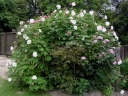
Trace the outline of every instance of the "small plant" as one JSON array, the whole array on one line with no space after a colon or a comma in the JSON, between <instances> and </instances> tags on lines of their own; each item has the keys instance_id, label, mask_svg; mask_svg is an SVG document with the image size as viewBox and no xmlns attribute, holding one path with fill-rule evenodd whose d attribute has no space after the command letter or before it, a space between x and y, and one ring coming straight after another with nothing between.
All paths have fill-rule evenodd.
<instances>
[{"instance_id":1,"label":"small plant","mask_svg":"<svg viewBox=\"0 0 128 96\"><path fill-rule=\"evenodd\" d=\"M103 92L104 96L112 96L113 91L113 87L111 85L109 86L104 87Z\"/></svg>"},{"instance_id":2,"label":"small plant","mask_svg":"<svg viewBox=\"0 0 128 96\"><path fill-rule=\"evenodd\" d=\"M88 80L86 80L82 78L80 78L77 85L75 89L75 93L79 95L77 96L83 96L83 93L88 91L89 87L88 89L89 85L89 84Z\"/></svg>"}]
</instances>

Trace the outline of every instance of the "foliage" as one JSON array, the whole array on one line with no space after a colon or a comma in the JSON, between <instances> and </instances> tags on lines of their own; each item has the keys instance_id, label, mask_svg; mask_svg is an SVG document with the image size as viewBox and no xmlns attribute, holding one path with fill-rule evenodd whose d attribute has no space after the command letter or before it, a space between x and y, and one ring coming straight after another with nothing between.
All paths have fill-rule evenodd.
<instances>
[{"instance_id":1,"label":"foliage","mask_svg":"<svg viewBox=\"0 0 128 96\"><path fill-rule=\"evenodd\" d=\"M0 14L1 12L0 17L0 33L2 31L3 32L4 31L9 32L7 31L11 31L11 29L16 29L18 25L19 21L19 17L15 14L17 9L16 10L16 5L15 0L1 0L0 3Z\"/></svg>"},{"instance_id":2,"label":"foliage","mask_svg":"<svg viewBox=\"0 0 128 96\"><path fill-rule=\"evenodd\" d=\"M116 38L114 38L115 34L110 28L110 23L106 20L97 21L96 16L98 15L94 11L86 12L85 10L81 10L78 12L74 9L66 9L60 10L60 5L56 5L58 9L48 16L40 16L37 20L31 19L30 20L28 25L22 25L21 23L21 28L17 34L18 41L12 52L13 54L12 58L17 65L15 68L13 63L10 64L8 77L10 77L9 81L12 81L12 85L17 83L17 85L29 88L30 91L44 90L44 91L56 89L72 94L72 93L76 93L80 95L85 91L93 89L102 89L109 85L112 85L112 79L113 70L116 70L116 66L115 62L115 57L116 47L118 46L118 42Z\"/></svg>"},{"instance_id":3,"label":"foliage","mask_svg":"<svg viewBox=\"0 0 128 96\"><path fill-rule=\"evenodd\" d=\"M29 19L30 18L29 15L27 5L28 2L25 0L17 0L19 1L16 0L16 2L17 12L14 14L18 15L20 21L25 21Z\"/></svg>"},{"instance_id":4,"label":"foliage","mask_svg":"<svg viewBox=\"0 0 128 96\"><path fill-rule=\"evenodd\" d=\"M109 6L109 1L107 0L94 0L96 1L92 0L85 0L87 1L81 0L60 0L62 1L58 0L42 0L44 1L40 0L26 0L28 8L27 7L29 18L33 18L41 15L42 14L46 14L44 15L50 14L51 14L51 13L58 3L59 4L64 8L67 8L68 9L72 7L71 4L71 2L75 2L76 4L76 5L75 9L78 10L84 9L88 11L92 10L98 12L96 13L100 13L100 15L103 14L107 13L105 12L107 11L105 6L103 5Z\"/></svg>"},{"instance_id":5,"label":"foliage","mask_svg":"<svg viewBox=\"0 0 128 96\"><path fill-rule=\"evenodd\" d=\"M119 41L120 41L122 45L127 45L128 43L127 44L128 40L128 26L127 28L128 24L128 17L127 19L128 15L128 1L125 1L119 4L119 8L117 9L119 9L118 13L118 17L116 19L114 23L114 28L117 33L117 34L119 37Z\"/></svg>"},{"instance_id":6,"label":"foliage","mask_svg":"<svg viewBox=\"0 0 128 96\"><path fill-rule=\"evenodd\" d=\"M120 70L122 77L121 87L127 89L128 89L128 69L127 71L128 67L128 58L126 58L123 62L121 66L120 65Z\"/></svg>"}]
</instances>

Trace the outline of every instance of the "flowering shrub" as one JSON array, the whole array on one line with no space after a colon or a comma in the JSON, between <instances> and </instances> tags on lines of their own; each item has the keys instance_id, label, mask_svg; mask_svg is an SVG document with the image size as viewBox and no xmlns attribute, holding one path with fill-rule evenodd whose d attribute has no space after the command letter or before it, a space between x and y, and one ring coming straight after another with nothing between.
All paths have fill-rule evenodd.
<instances>
[{"instance_id":1,"label":"flowering shrub","mask_svg":"<svg viewBox=\"0 0 128 96\"><path fill-rule=\"evenodd\" d=\"M48 16L41 16L35 20L31 18L28 22L28 25L21 23L21 28L17 34L18 41L15 47L11 48L13 54L12 59L17 63L17 67L9 67L10 70L9 75L9 83L11 80L15 84L21 85L24 87L28 87L32 91L39 90L43 90L45 91L54 89L59 89L68 93L72 93L81 94L85 91L93 89L101 89L105 86L111 86L112 82L111 81L111 75L113 71L118 63L115 57L116 48L118 45L117 38L115 38L116 35L110 27L110 23L104 19L98 22L96 18L96 14L94 11L86 12L85 10L81 10L78 12L72 9L68 10L69 9L61 10L61 5L57 5L57 10L55 10ZM75 6L74 2L72 6Z\"/></svg>"}]
</instances>

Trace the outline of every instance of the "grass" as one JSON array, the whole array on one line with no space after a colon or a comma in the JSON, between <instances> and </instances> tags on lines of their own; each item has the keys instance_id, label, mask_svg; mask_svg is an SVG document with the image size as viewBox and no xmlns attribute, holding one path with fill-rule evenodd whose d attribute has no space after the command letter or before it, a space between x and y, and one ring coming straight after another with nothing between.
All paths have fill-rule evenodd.
<instances>
[{"instance_id":1,"label":"grass","mask_svg":"<svg viewBox=\"0 0 128 96\"><path fill-rule=\"evenodd\" d=\"M8 84L7 80L3 79L0 77L0 96L51 96L49 94L42 92L33 93L27 90L23 91L19 91L17 88L13 87L12 87Z\"/></svg>"}]
</instances>

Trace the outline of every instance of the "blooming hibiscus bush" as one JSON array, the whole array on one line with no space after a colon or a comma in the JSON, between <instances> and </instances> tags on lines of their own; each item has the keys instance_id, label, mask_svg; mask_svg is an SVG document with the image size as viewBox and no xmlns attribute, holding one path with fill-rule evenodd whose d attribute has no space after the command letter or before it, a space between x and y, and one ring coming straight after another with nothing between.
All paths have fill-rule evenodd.
<instances>
[{"instance_id":1,"label":"blooming hibiscus bush","mask_svg":"<svg viewBox=\"0 0 128 96\"><path fill-rule=\"evenodd\" d=\"M98 89L102 90L104 88L112 86L112 78L113 73L116 68L116 64L117 65L121 63L115 57L116 47L118 47L118 43L116 34L113 30L113 28L107 20L103 16L103 20L97 20L97 14L93 11L87 12L84 10L77 11L72 9L65 9L61 10L61 6L57 4L57 9L52 12L51 15L45 16L41 16L35 20L31 19L25 24L24 22L20 22L21 26L19 31L17 34L17 41L14 48L12 48L12 58L15 62L16 67L10 66L9 69L9 83L11 80L13 84L19 85L23 87L28 87L30 91L44 90L44 91L56 89L70 93L81 94L85 91L94 89ZM74 7L76 5L73 3Z\"/></svg>"}]
</instances>

